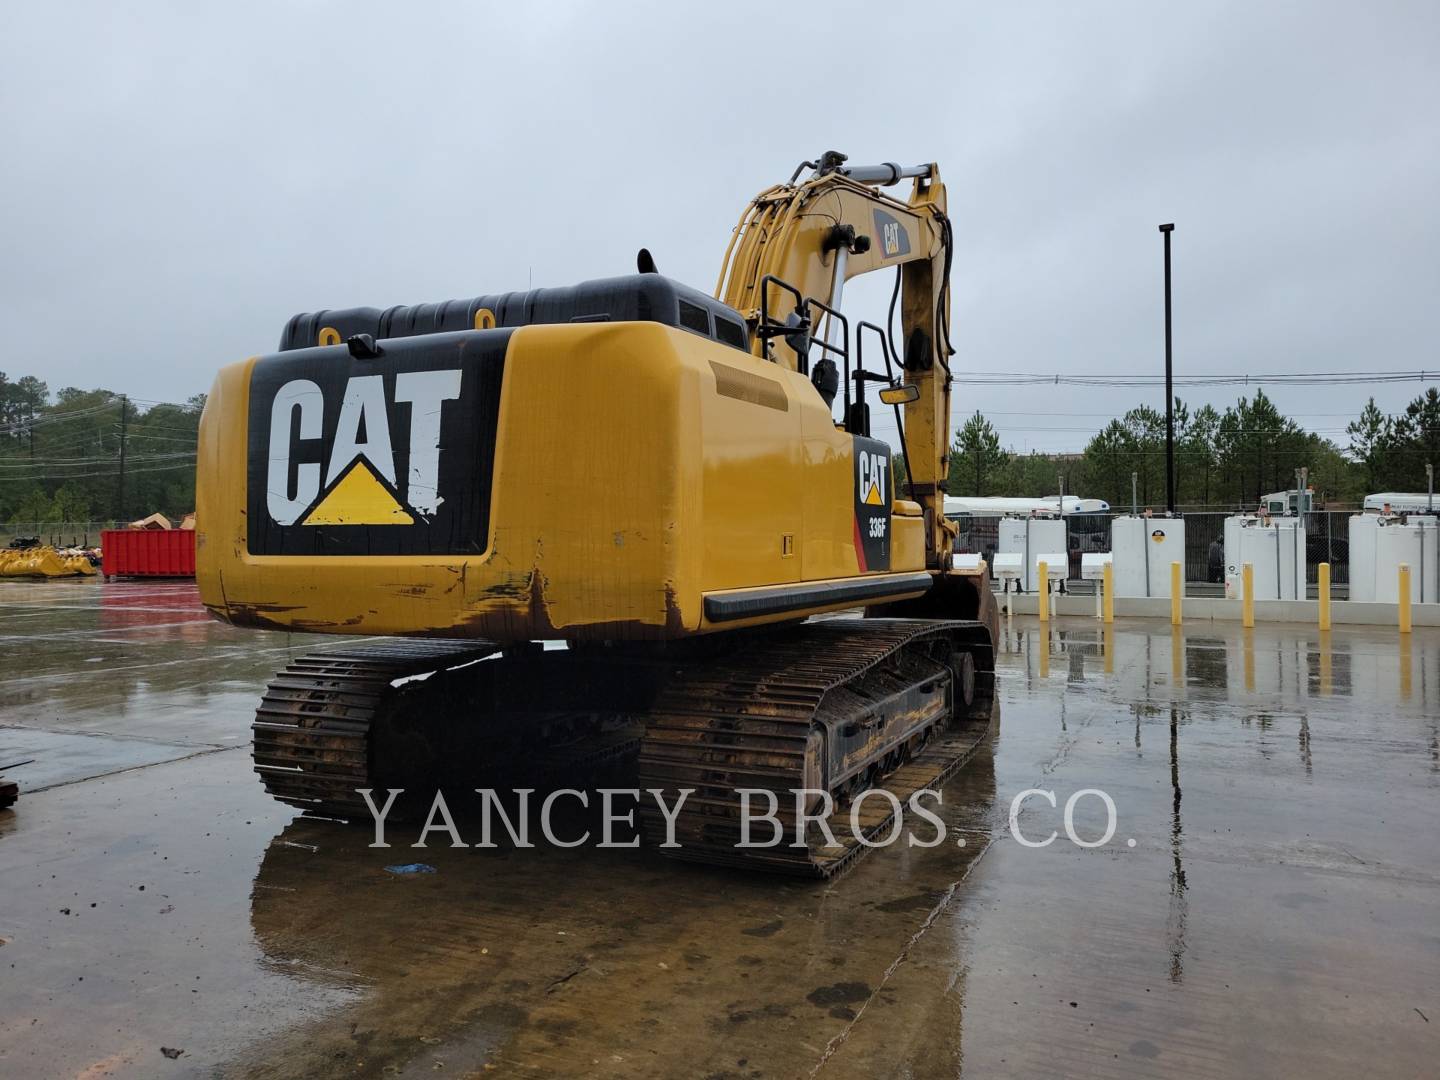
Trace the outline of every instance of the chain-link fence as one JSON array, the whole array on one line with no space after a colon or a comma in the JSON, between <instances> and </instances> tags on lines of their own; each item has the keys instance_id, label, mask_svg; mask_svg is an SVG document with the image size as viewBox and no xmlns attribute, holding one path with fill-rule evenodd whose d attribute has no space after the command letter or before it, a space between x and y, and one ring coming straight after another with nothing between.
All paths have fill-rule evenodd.
<instances>
[{"instance_id":1,"label":"chain-link fence","mask_svg":"<svg viewBox=\"0 0 1440 1080\"><path fill-rule=\"evenodd\" d=\"M1342 585L1349 581L1349 551L1348 520L1352 513L1320 511L1306 514L1307 580L1315 584L1320 562L1331 563L1333 584ZM1203 512L1184 514L1186 539L1185 577L1187 582L1223 585L1223 524L1230 512ZM81 522L14 522L0 524L0 547L8 547L13 539L38 538L40 543L62 547L99 545L101 530L124 526L112 521ZM1111 551L1111 527L1115 514L1078 514L1066 516L1069 553L1069 578L1079 579L1082 553ZM961 515L956 519L961 529L959 551L982 554L991 562L998 547L999 518Z\"/></svg>"},{"instance_id":2,"label":"chain-link fence","mask_svg":"<svg viewBox=\"0 0 1440 1080\"><path fill-rule=\"evenodd\" d=\"M59 547L86 547L99 545L102 530L123 527L123 523L111 521L89 521L85 522L20 522L0 523L0 548L10 547L12 541L36 539L41 544Z\"/></svg>"},{"instance_id":3,"label":"chain-link fence","mask_svg":"<svg viewBox=\"0 0 1440 1080\"><path fill-rule=\"evenodd\" d=\"M1223 533L1225 520L1234 515L1230 512L1185 513L1185 578L1188 583L1207 583L1223 589L1224 570ZM1305 515L1308 583L1316 583L1319 563L1330 562L1333 584L1343 585L1349 581L1349 511L1319 511ZM1112 551L1111 526L1116 514L1086 514L1066 515L1069 555L1069 579L1080 579L1081 557L1084 553ZM999 544L999 518L961 514L955 519L960 528L960 551L981 554L992 561Z\"/></svg>"}]
</instances>

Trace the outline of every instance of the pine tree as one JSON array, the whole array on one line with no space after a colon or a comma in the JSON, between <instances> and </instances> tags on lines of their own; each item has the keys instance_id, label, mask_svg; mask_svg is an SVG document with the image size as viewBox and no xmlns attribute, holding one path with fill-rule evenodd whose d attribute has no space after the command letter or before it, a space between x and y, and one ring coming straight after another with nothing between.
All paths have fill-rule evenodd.
<instances>
[{"instance_id":1,"label":"pine tree","mask_svg":"<svg viewBox=\"0 0 1440 1080\"><path fill-rule=\"evenodd\" d=\"M1440 390L1433 387L1410 402L1403 413L1394 418L1390 446L1393 482L1397 488L1416 491L1424 490L1425 464L1440 465Z\"/></svg>"},{"instance_id":2,"label":"pine tree","mask_svg":"<svg viewBox=\"0 0 1440 1080\"><path fill-rule=\"evenodd\" d=\"M1007 456L1001 448L998 434L991 423L977 410L956 434L950 455L950 466L948 489L952 494L968 494L978 497L984 494L985 480L1006 463Z\"/></svg>"},{"instance_id":3,"label":"pine tree","mask_svg":"<svg viewBox=\"0 0 1440 1080\"><path fill-rule=\"evenodd\" d=\"M1346 429L1350 439L1348 448L1351 459L1361 465L1365 471L1367 488L1372 493L1377 490L1389 448L1394 439L1394 424L1391 418L1381 412L1372 396L1362 410L1358 419L1350 423Z\"/></svg>"}]
</instances>

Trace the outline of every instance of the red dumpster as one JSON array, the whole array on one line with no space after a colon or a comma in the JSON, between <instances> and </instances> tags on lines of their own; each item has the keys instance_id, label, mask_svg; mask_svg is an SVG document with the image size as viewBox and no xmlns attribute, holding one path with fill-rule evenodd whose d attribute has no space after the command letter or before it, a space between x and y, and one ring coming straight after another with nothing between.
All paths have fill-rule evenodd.
<instances>
[{"instance_id":1,"label":"red dumpster","mask_svg":"<svg viewBox=\"0 0 1440 1080\"><path fill-rule=\"evenodd\" d=\"M195 577L195 531L186 529L118 529L101 531L102 573L106 578L131 576L150 577Z\"/></svg>"}]
</instances>

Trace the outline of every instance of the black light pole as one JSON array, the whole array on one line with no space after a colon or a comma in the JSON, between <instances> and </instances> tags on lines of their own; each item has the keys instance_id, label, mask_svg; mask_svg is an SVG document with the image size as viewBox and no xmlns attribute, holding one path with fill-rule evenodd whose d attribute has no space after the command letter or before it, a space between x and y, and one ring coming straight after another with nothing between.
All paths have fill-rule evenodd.
<instances>
[{"instance_id":1,"label":"black light pole","mask_svg":"<svg viewBox=\"0 0 1440 1080\"><path fill-rule=\"evenodd\" d=\"M1159 231L1164 235L1164 302L1165 324L1166 452L1166 495L1168 513L1175 514L1174 435L1174 406L1172 358L1171 287L1171 234L1174 228L1174 223L1159 225Z\"/></svg>"}]
</instances>

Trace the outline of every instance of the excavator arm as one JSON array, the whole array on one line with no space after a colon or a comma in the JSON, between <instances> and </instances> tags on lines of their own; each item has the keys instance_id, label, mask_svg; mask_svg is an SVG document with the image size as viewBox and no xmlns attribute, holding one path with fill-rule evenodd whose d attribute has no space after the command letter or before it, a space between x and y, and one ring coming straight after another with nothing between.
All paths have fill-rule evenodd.
<instances>
[{"instance_id":1,"label":"excavator arm","mask_svg":"<svg viewBox=\"0 0 1440 1080\"><path fill-rule=\"evenodd\" d=\"M898 363L904 383L915 388L905 405L900 434L912 498L921 505L925 519L927 561L932 568L948 569L955 532L943 514L950 413L949 275L953 245L944 187L935 163L905 168L897 165L848 166L844 155L831 151L816 162L804 162L789 182L766 189L747 206L733 234L723 264L715 295L747 318L752 330L752 350L756 355L811 376L821 394L833 401L837 382L844 383L843 427L865 426L865 383L882 380L879 373L863 370L864 330L878 331L887 369ZM863 274L896 267L903 346L892 342L889 329L858 323L854 342L840 310L846 281ZM910 198L903 202L880 189L912 179ZM902 382L888 369L883 380ZM860 409L851 411L852 388Z\"/></svg>"}]
</instances>

